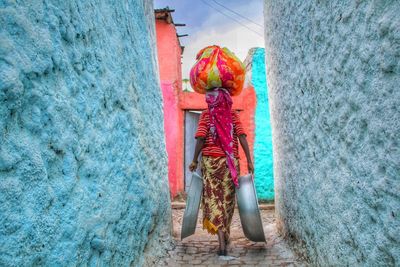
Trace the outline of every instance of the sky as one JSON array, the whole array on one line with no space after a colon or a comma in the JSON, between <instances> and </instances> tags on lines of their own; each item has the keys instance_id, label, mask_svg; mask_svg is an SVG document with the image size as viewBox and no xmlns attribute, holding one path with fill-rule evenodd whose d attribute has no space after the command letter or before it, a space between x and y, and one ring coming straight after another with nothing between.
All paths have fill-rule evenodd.
<instances>
[{"instance_id":1,"label":"sky","mask_svg":"<svg viewBox=\"0 0 400 267\"><path fill-rule=\"evenodd\" d=\"M213 44L228 48L238 56L241 60L245 59L249 49L253 47L264 47L263 26L263 0L160 0L154 0L154 8L163 8L168 7L176 10L172 14L174 23L185 23L186 27L177 27L178 34L189 34L189 36L180 38L181 44L185 46L182 61L182 78L189 78L190 69L195 62L195 56L200 49Z\"/></svg>"}]
</instances>

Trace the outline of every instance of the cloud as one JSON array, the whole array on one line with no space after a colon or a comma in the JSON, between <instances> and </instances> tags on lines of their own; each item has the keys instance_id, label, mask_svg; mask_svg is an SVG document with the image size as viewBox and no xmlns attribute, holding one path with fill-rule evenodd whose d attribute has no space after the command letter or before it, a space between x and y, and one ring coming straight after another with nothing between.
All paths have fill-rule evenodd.
<instances>
[{"instance_id":1,"label":"cloud","mask_svg":"<svg viewBox=\"0 0 400 267\"><path fill-rule=\"evenodd\" d=\"M215 44L223 47L227 47L233 52L243 61L247 55L249 49L253 47L264 47L264 38L244 27L227 17L210 8L208 8L209 13L205 16L203 21L199 23L201 27L197 31L193 33L184 41L185 47L182 62L182 74L183 78L188 78L189 76L190 69L195 62L195 57L198 51L206 46ZM233 9L243 15L263 25L262 5L260 9L258 1L252 1L246 5L231 7ZM263 29L234 15L223 9L218 9L228 14L236 19L241 21L241 23L263 35Z\"/></svg>"}]
</instances>

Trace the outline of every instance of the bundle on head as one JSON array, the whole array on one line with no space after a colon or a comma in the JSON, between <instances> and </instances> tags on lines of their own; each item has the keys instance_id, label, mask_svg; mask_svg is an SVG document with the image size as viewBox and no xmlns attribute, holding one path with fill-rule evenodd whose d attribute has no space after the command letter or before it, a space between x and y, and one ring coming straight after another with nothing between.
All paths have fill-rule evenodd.
<instances>
[{"instance_id":1,"label":"bundle on head","mask_svg":"<svg viewBox=\"0 0 400 267\"><path fill-rule=\"evenodd\" d=\"M199 93L204 94L209 90L220 87L227 89L232 96L239 95L243 88L245 76L245 68L243 63L227 48L220 48L219 46L213 45L214 46L209 46L199 51L196 57L196 62L190 72L190 82L194 90Z\"/></svg>"}]
</instances>

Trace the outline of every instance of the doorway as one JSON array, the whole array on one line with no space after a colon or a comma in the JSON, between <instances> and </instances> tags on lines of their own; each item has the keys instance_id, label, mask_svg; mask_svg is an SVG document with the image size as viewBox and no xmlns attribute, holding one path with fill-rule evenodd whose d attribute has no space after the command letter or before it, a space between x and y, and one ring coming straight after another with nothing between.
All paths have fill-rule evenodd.
<instances>
[{"instance_id":1,"label":"doorway","mask_svg":"<svg viewBox=\"0 0 400 267\"><path fill-rule=\"evenodd\" d=\"M185 147L184 152L184 184L185 192L187 192L189 188L191 176L191 171L187 168L192 161L196 143L195 135L199 121L200 115L202 111L190 110L186 110L185 113L184 133L185 131L184 142ZM196 172L201 175L200 165L199 163ZM200 162L201 155L200 154L199 161Z\"/></svg>"}]
</instances>

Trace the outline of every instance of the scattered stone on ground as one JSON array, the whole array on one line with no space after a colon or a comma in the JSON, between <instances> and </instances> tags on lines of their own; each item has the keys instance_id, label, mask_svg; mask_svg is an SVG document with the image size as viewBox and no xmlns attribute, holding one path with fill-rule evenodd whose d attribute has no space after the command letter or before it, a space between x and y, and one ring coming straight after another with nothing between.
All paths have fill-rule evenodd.
<instances>
[{"instance_id":1,"label":"scattered stone on ground","mask_svg":"<svg viewBox=\"0 0 400 267\"><path fill-rule=\"evenodd\" d=\"M241 226L238 210L236 208L233 218L231 228L231 243L228 247L228 256L217 256L218 243L217 236L213 236L207 233L207 231L202 229L201 221L202 217L201 211L199 212L198 221L195 234L181 241L180 234L184 209L173 209L173 233L175 240L175 248L167 253L169 256L162 261L160 265L171 266L306 266L307 264L300 260L293 252L283 238L279 236L275 226L275 219L274 210L261 210L261 214L267 243L258 243L248 240L244 235Z\"/></svg>"}]
</instances>

